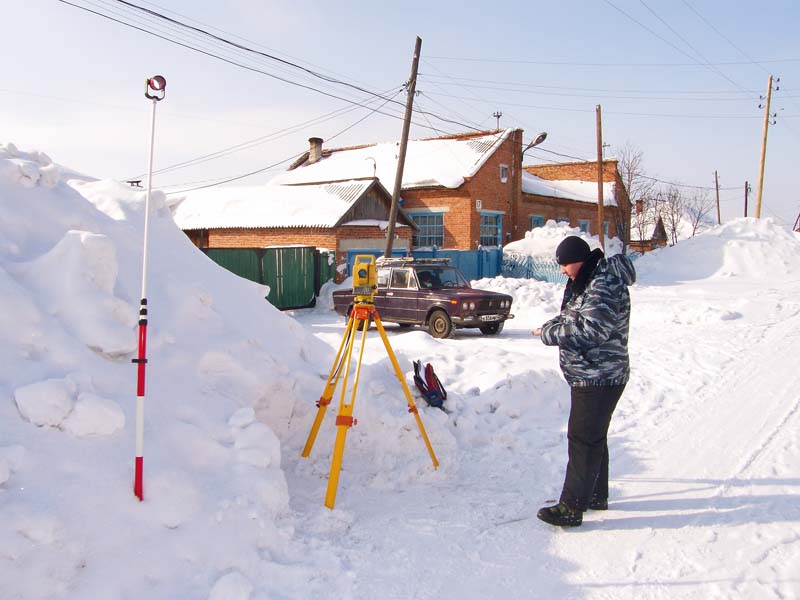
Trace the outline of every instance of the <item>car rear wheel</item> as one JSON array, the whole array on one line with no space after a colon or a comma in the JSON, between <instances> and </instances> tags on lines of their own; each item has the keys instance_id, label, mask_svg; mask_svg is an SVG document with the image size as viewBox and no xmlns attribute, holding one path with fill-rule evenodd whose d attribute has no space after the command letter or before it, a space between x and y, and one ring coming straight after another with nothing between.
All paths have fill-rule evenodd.
<instances>
[{"instance_id":1,"label":"car rear wheel","mask_svg":"<svg viewBox=\"0 0 800 600\"><path fill-rule=\"evenodd\" d=\"M448 338L452 336L454 332L454 328L451 319L444 310L434 310L428 321L428 327L430 335L435 338Z\"/></svg>"},{"instance_id":2,"label":"car rear wheel","mask_svg":"<svg viewBox=\"0 0 800 600\"><path fill-rule=\"evenodd\" d=\"M495 335L500 333L503 329L504 325L504 320L499 322L495 322L485 325L484 325L479 328L482 334L487 335Z\"/></svg>"}]
</instances>

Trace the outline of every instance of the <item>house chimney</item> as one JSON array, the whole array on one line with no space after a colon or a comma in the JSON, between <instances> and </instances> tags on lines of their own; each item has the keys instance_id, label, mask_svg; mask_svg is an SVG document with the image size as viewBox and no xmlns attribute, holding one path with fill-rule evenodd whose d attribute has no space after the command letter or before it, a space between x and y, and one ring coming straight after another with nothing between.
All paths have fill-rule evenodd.
<instances>
[{"instance_id":1,"label":"house chimney","mask_svg":"<svg viewBox=\"0 0 800 600\"><path fill-rule=\"evenodd\" d=\"M323 138L313 137L309 139L310 149L309 154L308 163L311 164L318 162L322 156L322 150Z\"/></svg>"}]
</instances>

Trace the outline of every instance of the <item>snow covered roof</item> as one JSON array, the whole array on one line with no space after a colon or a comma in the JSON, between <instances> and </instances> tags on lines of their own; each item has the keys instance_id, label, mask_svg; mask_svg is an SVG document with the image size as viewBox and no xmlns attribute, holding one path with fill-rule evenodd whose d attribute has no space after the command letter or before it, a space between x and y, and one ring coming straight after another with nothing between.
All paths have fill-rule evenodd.
<instances>
[{"instance_id":1,"label":"snow covered roof","mask_svg":"<svg viewBox=\"0 0 800 600\"><path fill-rule=\"evenodd\" d=\"M369 188L380 183L370 178L362 180L350 180L309 185L269 185L207 189L189 192L173 206L173 218L182 230L220 228L335 227L354 203L366 193Z\"/></svg>"},{"instance_id":2,"label":"snow covered roof","mask_svg":"<svg viewBox=\"0 0 800 600\"><path fill-rule=\"evenodd\" d=\"M597 181L563 180L549 180L541 178L522 169L522 192L525 193L597 204ZM617 206L613 182L603 182L603 189L604 205Z\"/></svg>"},{"instance_id":3,"label":"snow covered roof","mask_svg":"<svg viewBox=\"0 0 800 600\"><path fill-rule=\"evenodd\" d=\"M463 184L466 178L472 177L496 150L512 133L512 128L485 135L469 135L408 141L403 176L402 189L438 186L454 189ZM376 175L387 189L393 189L396 173L399 142L390 142L358 147L324 151L323 156L319 161L311 164L305 163L272 179L269 184L308 183Z\"/></svg>"}]
</instances>

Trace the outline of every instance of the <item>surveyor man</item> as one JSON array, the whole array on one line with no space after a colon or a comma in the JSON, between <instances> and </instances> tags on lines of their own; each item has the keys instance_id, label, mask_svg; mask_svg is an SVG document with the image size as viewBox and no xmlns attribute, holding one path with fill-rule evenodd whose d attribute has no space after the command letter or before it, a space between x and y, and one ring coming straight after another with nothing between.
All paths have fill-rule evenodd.
<instances>
[{"instance_id":1,"label":"surveyor man","mask_svg":"<svg viewBox=\"0 0 800 600\"><path fill-rule=\"evenodd\" d=\"M635 280L635 271L630 258L620 254L605 259L602 249L591 250L587 242L576 236L568 236L557 246L556 260L568 278L559 315L532 332L547 345L558 346L560 367L571 390L571 405L568 423L568 461L565 479L559 501L556 505L543 507L536 516L543 521L558 526L580 526L586 509L604 510L608 509L608 477L609 461L607 437L611 417L629 378L628 334L631 305L628 288Z\"/></svg>"}]
</instances>

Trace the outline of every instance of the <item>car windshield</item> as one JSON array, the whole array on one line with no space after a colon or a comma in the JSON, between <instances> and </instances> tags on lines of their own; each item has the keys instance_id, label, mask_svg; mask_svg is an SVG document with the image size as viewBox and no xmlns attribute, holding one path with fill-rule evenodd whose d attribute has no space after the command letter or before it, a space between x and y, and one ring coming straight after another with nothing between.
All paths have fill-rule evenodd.
<instances>
[{"instance_id":1,"label":"car windshield","mask_svg":"<svg viewBox=\"0 0 800 600\"><path fill-rule=\"evenodd\" d=\"M466 288L471 288L468 282L458 269L451 267L427 267L423 269L417 269L417 277L419 282L420 288L425 289Z\"/></svg>"}]
</instances>

